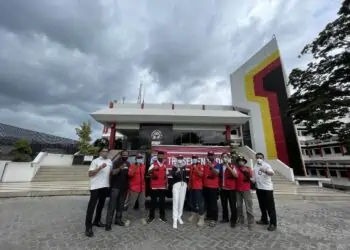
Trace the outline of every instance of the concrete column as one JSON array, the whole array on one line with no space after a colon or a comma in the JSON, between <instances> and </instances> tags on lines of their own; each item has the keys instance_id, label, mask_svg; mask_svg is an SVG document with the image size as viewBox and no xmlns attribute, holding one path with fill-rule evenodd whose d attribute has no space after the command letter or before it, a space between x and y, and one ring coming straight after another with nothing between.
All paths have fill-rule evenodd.
<instances>
[{"instance_id":1,"label":"concrete column","mask_svg":"<svg viewBox=\"0 0 350 250\"><path fill-rule=\"evenodd\" d=\"M226 142L230 142L231 138L231 129L230 125L226 125L225 133L226 141Z\"/></svg>"},{"instance_id":2,"label":"concrete column","mask_svg":"<svg viewBox=\"0 0 350 250\"><path fill-rule=\"evenodd\" d=\"M116 123L112 124L110 131L109 142L109 150L115 149L115 145L116 131L116 124L114 124Z\"/></svg>"}]
</instances>

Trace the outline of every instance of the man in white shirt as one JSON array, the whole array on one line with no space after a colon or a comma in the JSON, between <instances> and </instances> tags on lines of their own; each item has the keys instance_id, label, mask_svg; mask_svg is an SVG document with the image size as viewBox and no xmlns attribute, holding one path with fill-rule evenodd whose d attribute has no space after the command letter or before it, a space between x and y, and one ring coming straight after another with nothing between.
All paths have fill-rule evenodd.
<instances>
[{"instance_id":1,"label":"man in white shirt","mask_svg":"<svg viewBox=\"0 0 350 250\"><path fill-rule=\"evenodd\" d=\"M273 184L271 178L274 174L272 167L264 160L264 155L261 153L256 153L256 163L254 166L254 177L256 185L256 192L261 212L261 220L256 223L262 225L269 225L267 229L270 231L275 231L277 224L275 204L274 200L273 191ZM270 222L268 219L269 216Z\"/></svg>"},{"instance_id":2,"label":"man in white shirt","mask_svg":"<svg viewBox=\"0 0 350 250\"><path fill-rule=\"evenodd\" d=\"M88 175L90 179L90 199L88 205L85 224L86 228L85 235L92 238L93 234L92 226L103 227L106 225L101 223L101 215L104 205L107 196L109 191L109 183L110 173L112 165L112 161L107 158L109 152L107 148L103 148L100 152L100 156L92 161L90 167L88 171ZM95 209L96 208L95 218L92 224L92 220ZM97 208L95 207L97 203Z\"/></svg>"}]
</instances>

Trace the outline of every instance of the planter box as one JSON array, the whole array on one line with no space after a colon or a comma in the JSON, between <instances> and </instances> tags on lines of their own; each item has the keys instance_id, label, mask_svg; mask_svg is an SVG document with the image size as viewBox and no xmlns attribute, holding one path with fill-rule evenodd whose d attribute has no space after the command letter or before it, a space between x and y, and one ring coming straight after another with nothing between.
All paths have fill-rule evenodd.
<instances>
[{"instance_id":1,"label":"planter box","mask_svg":"<svg viewBox=\"0 0 350 250\"><path fill-rule=\"evenodd\" d=\"M73 159L73 163L71 164L76 165L90 165L92 160L97 158L100 156L95 156L79 155L74 155Z\"/></svg>"}]
</instances>

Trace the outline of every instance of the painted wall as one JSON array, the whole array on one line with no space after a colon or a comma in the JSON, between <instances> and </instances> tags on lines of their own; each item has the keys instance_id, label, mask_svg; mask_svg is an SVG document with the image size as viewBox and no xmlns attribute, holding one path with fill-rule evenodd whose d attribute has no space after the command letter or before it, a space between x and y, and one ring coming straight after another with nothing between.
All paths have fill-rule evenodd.
<instances>
[{"instance_id":1,"label":"painted wall","mask_svg":"<svg viewBox=\"0 0 350 250\"><path fill-rule=\"evenodd\" d=\"M273 39L230 76L232 97L232 105L249 109L251 118L250 127L252 146L255 151L264 153L267 159L272 160L278 159L288 166L292 167L296 175L304 175L303 164L295 127L292 118L287 115L288 109L288 95L284 73L279 51L276 39Z\"/></svg>"},{"instance_id":2,"label":"painted wall","mask_svg":"<svg viewBox=\"0 0 350 250\"><path fill-rule=\"evenodd\" d=\"M46 153L45 154L41 160L40 161L40 166L58 166L63 167L72 166L73 159L73 155L58 154Z\"/></svg>"},{"instance_id":3,"label":"painted wall","mask_svg":"<svg viewBox=\"0 0 350 250\"><path fill-rule=\"evenodd\" d=\"M4 182L30 182L32 179L34 175L35 171L35 166L33 166L31 162L8 162L6 167L1 181Z\"/></svg>"}]
</instances>

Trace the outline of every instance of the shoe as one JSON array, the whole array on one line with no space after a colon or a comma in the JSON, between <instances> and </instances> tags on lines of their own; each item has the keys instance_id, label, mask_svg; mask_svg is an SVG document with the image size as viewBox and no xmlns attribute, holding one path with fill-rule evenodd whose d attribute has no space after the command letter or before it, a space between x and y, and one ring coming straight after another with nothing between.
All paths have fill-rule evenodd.
<instances>
[{"instance_id":1,"label":"shoe","mask_svg":"<svg viewBox=\"0 0 350 250\"><path fill-rule=\"evenodd\" d=\"M166 223L168 220L164 217L160 218L159 219L159 220Z\"/></svg>"},{"instance_id":2,"label":"shoe","mask_svg":"<svg viewBox=\"0 0 350 250\"><path fill-rule=\"evenodd\" d=\"M94 235L92 228L88 228L87 230L86 228L85 235L85 236L89 237L93 237Z\"/></svg>"},{"instance_id":3,"label":"shoe","mask_svg":"<svg viewBox=\"0 0 350 250\"><path fill-rule=\"evenodd\" d=\"M188 219L189 222L194 222L195 219L197 214L192 212L190 217Z\"/></svg>"},{"instance_id":4,"label":"shoe","mask_svg":"<svg viewBox=\"0 0 350 250\"><path fill-rule=\"evenodd\" d=\"M102 223L102 222L95 222L94 221L93 226L100 227L104 227L107 225Z\"/></svg>"},{"instance_id":5,"label":"shoe","mask_svg":"<svg viewBox=\"0 0 350 250\"><path fill-rule=\"evenodd\" d=\"M278 228L274 225L270 224L267 229L269 231L274 231Z\"/></svg>"},{"instance_id":6,"label":"shoe","mask_svg":"<svg viewBox=\"0 0 350 250\"><path fill-rule=\"evenodd\" d=\"M210 221L209 224L209 226L213 228L214 227L216 226L216 221Z\"/></svg>"},{"instance_id":7,"label":"shoe","mask_svg":"<svg viewBox=\"0 0 350 250\"><path fill-rule=\"evenodd\" d=\"M244 219L238 219L237 223L241 224L241 225L245 224L245 223Z\"/></svg>"},{"instance_id":8,"label":"shoe","mask_svg":"<svg viewBox=\"0 0 350 250\"><path fill-rule=\"evenodd\" d=\"M219 222L222 223L228 223L230 221L227 219L223 219Z\"/></svg>"},{"instance_id":9,"label":"shoe","mask_svg":"<svg viewBox=\"0 0 350 250\"><path fill-rule=\"evenodd\" d=\"M105 228L105 231L111 231L111 225L107 225Z\"/></svg>"},{"instance_id":10,"label":"shoe","mask_svg":"<svg viewBox=\"0 0 350 250\"><path fill-rule=\"evenodd\" d=\"M204 216L205 215L201 215L200 217L199 215L199 219L197 223L197 226L202 227L205 225Z\"/></svg>"},{"instance_id":11,"label":"shoe","mask_svg":"<svg viewBox=\"0 0 350 250\"><path fill-rule=\"evenodd\" d=\"M230 223L230 227L233 228L237 227L236 226L236 223L232 221Z\"/></svg>"},{"instance_id":12,"label":"shoe","mask_svg":"<svg viewBox=\"0 0 350 250\"><path fill-rule=\"evenodd\" d=\"M257 221L256 224L261 225L268 225L270 224L266 221L260 220L261 221Z\"/></svg>"},{"instance_id":13,"label":"shoe","mask_svg":"<svg viewBox=\"0 0 350 250\"><path fill-rule=\"evenodd\" d=\"M148 223L146 219L144 218L142 218L141 221L142 224L145 225Z\"/></svg>"},{"instance_id":14,"label":"shoe","mask_svg":"<svg viewBox=\"0 0 350 250\"><path fill-rule=\"evenodd\" d=\"M248 224L248 230L252 231L253 229L253 224Z\"/></svg>"},{"instance_id":15,"label":"shoe","mask_svg":"<svg viewBox=\"0 0 350 250\"><path fill-rule=\"evenodd\" d=\"M154 220L154 218L150 218L147 220L147 224L149 224L153 222Z\"/></svg>"},{"instance_id":16,"label":"shoe","mask_svg":"<svg viewBox=\"0 0 350 250\"><path fill-rule=\"evenodd\" d=\"M117 219L115 223L116 225L121 226L125 226L125 224L121 219Z\"/></svg>"},{"instance_id":17,"label":"shoe","mask_svg":"<svg viewBox=\"0 0 350 250\"><path fill-rule=\"evenodd\" d=\"M185 223L183 221L182 218L179 217L178 220L179 224L182 225Z\"/></svg>"},{"instance_id":18,"label":"shoe","mask_svg":"<svg viewBox=\"0 0 350 250\"><path fill-rule=\"evenodd\" d=\"M173 228L176 229L177 229L177 220L173 220Z\"/></svg>"}]
</instances>

